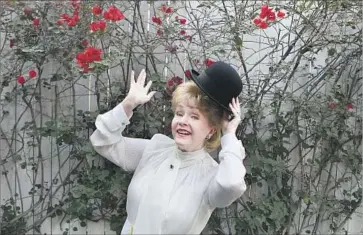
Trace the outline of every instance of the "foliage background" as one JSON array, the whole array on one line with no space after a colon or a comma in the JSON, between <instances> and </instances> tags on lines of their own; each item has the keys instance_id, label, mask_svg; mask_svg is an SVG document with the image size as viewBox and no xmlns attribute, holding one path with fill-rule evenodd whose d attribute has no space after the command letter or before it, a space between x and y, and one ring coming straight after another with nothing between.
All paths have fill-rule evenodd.
<instances>
[{"instance_id":1,"label":"foliage background","mask_svg":"<svg viewBox=\"0 0 363 235\"><path fill-rule=\"evenodd\" d=\"M88 138L94 129L94 121L97 114L105 112L120 102L127 92L128 76L133 68L137 73L145 66L149 79L154 81L153 89L159 91L153 101L137 109L124 135L149 139L155 132L170 135L169 124L172 116L167 81L176 75L186 79L184 71L190 68L203 69L205 59L230 61L241 74L244 86L241 97L245 104L246 117L237 132L248 153L246 179L249 189L243 196L228 208L215 211L205 232L215 234L329 234L358 233L363 231L360 221L362 194L361 168L362 114L361 104L362 92L362 10L360 1L337 0L255 1L251 0L229 1L81 1L79 11L79 20L74 27L61 27L56 23L62 13L74 13L74 7L70 1L8 1L0 1L1 29L0 45L1 61L1 118L0 122L1 188L1 234L50 233L46 228L66 234L91 232L91 223L104 224L104 231L119 232L125 219L125 194L131 176L98 156L89 144ZM108 22L105 32L91 33L87 25L98 18L89 11L96 3L105 10L111 5L118 6L127 18L117 22ZM102 60L94 63L95 69L88 73L82 73L75 59L77 54L85 49L83 39L103 51ZM287 15L270 23L268 29L260 29L253 22L265 2L276 11L282 9ZM170 14L163 13L159 7L165 3L176 11ZM32 68L38 73L34 79L28 79L27 73ZM23 84L17 83L17 76L25 74L27 81ZM154 14L162 19L161 26L151 21ZM188 19L185 25L175 20L175 16ZM33 19L40 19L39 27L34 27ZM186 35L180 34L181 29L186 30Z\"/></svg>"}]
</instances>

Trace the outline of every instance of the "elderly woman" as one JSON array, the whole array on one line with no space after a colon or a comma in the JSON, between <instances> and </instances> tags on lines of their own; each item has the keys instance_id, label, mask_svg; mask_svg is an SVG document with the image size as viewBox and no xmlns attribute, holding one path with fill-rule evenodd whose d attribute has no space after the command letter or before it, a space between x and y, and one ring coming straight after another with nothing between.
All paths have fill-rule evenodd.
<instances>
[{"instance_id":1,"label":"elderly woman","mask_svg":"<svg viewBox=\"0 0 363 235\"><path fill-rule=\"evenodd\" d=\"M230 66L222 62L216 62L200 74L193 70L192 81L179 85L173 94L172 103L174 114L171 127L173 139L161 134L156 134L150 140L124 137L122 133L132 116L134 108L147 102L152 98L155 92L149 92L151 81L145 86L146 72L142 70L136 82L132 71L130 90L125 99L117 106L109 112L99 115L96 120L97 129L90 138L92 144L97 152L125 170L134 172L127 194L127 219L122 230L121 234L200 234L206 225L214 209L228 206L235 200L241 196L246 189L244 178L246 171L242 161L246 155L241 142L236 137L235 133L240 121L240 106L237 98L242 88L241 80L236 71ZM210 156L209 152L221 146L218 163ZM233 114L229 119L227 114Z\"/></svg>"}]
</instances>

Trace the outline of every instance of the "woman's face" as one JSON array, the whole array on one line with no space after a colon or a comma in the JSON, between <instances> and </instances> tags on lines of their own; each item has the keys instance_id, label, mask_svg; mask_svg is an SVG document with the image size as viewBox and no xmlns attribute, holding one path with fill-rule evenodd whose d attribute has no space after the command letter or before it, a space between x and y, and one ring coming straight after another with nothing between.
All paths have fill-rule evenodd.
<instances>
[{"instance_id":1,"label":"woman's face","mask_svg":"<svg viewBox=\"0 0 363 235\"><path fill-rule=\"evenodd\" d=\"M172 134L177 145L180 150L190 152L195 151L200 149L204 146L207 136L213 134L213 128L210 126L206 116L202 114L196 106L194 101L183 101L176 106L175 109L174 117L172 121Z\"/></svg>"}]
</instances>

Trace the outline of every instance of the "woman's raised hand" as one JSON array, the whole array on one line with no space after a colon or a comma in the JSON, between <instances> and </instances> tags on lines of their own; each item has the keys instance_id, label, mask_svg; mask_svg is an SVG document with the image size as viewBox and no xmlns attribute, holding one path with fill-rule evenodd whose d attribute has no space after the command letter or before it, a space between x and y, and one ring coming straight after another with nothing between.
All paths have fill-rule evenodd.
<instances>
[{"instance_id":1,"label":"woman's raised hand","mask_svg":"<svg viewBox=\"0 0 363 235\"><path fill-rule=\"evenodd\" d=\"M238 126L240 123L242 118L241 114L241 110L240 105L238 98L233 98L229 106L232 112L234 117L231 120L225 119L223 122L222 128L223 134L231 133L235 134Z\"/></svg>"},{"instance_id":2,"label":"woman's raised hand","mask_svg":"<svg viewBox=\"0 0 363 235\"><path fill-rule=\"evenodd\" d=\"M139 105L141 105L149 101L153 96L156 92L156 91L149 92L149 90L152 84L152 81L149 81L145 87L146 72L143 68L135 82L134 75L134 71L131 72L131 76L130 81L131 79L130 85L130 89L125 99L126 100L134 106L134 108Z\"/></svg>"}]
</instances>

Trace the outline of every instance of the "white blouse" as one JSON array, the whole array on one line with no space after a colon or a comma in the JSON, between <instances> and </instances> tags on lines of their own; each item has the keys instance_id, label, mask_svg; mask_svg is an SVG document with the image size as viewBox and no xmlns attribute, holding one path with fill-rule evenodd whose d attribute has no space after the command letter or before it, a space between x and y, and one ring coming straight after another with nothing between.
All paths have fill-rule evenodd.
<instances>
[{"instance_id":1,"label":"white blouse","mask_svg":"<svg viewBox=\"0 0 363 235\"><path fill-rule=\"evenodd\" d=\"M135 171L134 175L128 188L126 209L128 216L122 230L121 234L200 234L206 225L214 209L218 207L226 207L242 195L246 188L244 178L246 171L242 161L245 157L245 151L241 142L232 134L226 134L221 139L221 150L219 154L220 165L203 149L193 152L183 152L178 149L173 139L161 134L155 134L151 140L123 137L122 132L130 122L121 104L113 109L103 114L98 115L95 123L97 128L90 138L92 144L98 153L127 171Z\"/></svg>"}]
</instances>

